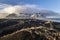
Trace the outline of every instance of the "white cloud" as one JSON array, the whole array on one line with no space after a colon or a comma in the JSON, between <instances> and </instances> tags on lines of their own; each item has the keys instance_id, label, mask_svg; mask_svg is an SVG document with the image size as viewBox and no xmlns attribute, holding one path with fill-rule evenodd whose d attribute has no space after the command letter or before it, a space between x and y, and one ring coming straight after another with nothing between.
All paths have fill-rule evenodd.
<instances>
[{"instance_id":1,"label":"white cloud","mask_svg":"<svg viewBox=\"0 0 60 40\"><path fill-rule=\"evenodd\" d=\"M1 16L4 17L9 14L14 13L18 14L19 13L39 13L39 12L44 14L42 15L49 15L55 14L56 16L56 13L53 13L54 12L51 13L50 11L44 10L42 8L38 8L37 5L23 4L25 5L14 5L4 4L0 3L0 16L1 14L0 18ZM48 13L49 14L47 14L47 13Z\"/></svg>"},{"instance_id":2,"label":"white cloud","mask_svg":"<svg viewBox=\"0 0 60 40\"><path fill-rule=\"evenodd\" d=\"M0 14L1 16L0 17L4 17L9 14L14 13L18 14L19 13L35 13L39 12L40 8L37 7L37 5L35 5L26 4L22 5L14 5L4 4L0 3Z\"/></svg>"},{"instance_id":3,"label":"white cloud","mask_svg":"<svg viewBox=\"0 0 60 40\"><path fill-rule=\"evenodd\" d=\"M6 4L0 4L3 6L0 6L1 7L2 7L4 8L0 10L0 13L9 13L7 14L14 13L35 13L39 12L40 8L39 8L35 5L31 5L27 4L25 5L14 5L14 6Z\"/></svg>"},{"instance_id":4,"label":"white cloud","mask_svg":"<svg viewBox=\"0 0 60 40\"><path fill-rule=\"evenodd\" d=\"M2 8L2 9L7 7L11 6L11 5L0 3L0 8Z\"/></svg>"}]
</instances>

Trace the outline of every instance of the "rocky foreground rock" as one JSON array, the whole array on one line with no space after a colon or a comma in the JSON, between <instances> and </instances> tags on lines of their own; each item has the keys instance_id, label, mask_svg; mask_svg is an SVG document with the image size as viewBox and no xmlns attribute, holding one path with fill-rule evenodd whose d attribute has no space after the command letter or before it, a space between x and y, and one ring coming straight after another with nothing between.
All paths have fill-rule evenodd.
<instances>
[{"instance_id":1,"label":"rocky foreground rock","mask_svg":"<svg viewBox=\"0 0 60 40\"><path fill-rule=\"evenodd\" d=\"M43 21L43 20L5 20L5 21L4 20L0 22L0 40L60 40L60 23L57 23L57 22ZM1 25L5 25L5 27L4 26L1 27ZM9 25L6 24L9 23ZM13 23L12 22L13 22ZM5 24L4 24L5 23ZM12 24L11 24L12 23Z\"/></svg>"}]
</instances>

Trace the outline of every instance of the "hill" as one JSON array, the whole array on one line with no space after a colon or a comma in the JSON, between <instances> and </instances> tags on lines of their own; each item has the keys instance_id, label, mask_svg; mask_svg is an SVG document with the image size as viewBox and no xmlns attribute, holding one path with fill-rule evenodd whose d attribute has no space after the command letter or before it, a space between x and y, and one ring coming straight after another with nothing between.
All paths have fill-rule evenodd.
<instances>
[{"instance_id":1,"label":"hill","mask_svg":"<svg viewBox=\"0 0 60 40\"><path fill-rule=\"evenodd\" d=\"M5 23L6 27L3 27L2 29L0 29L0 35L1 37L0 37L0 40L60 40L59 36L60 37L60 28L59 27L60 26L60 23L57 23L57 22L43 21L43 20L9 20L7 21L8 24L8 21L11 21L9 22L10 23L10 22L13 22L13 24L11 24L8 26ZM16 24L14 22L18 22ZM1 32L1 30L3 30L3 32ZM2 20L4 22L4 20ZM3 33L1 34L1 33ZM6 20L5 20L6 21Z\"/></svg>"}]
</instances>

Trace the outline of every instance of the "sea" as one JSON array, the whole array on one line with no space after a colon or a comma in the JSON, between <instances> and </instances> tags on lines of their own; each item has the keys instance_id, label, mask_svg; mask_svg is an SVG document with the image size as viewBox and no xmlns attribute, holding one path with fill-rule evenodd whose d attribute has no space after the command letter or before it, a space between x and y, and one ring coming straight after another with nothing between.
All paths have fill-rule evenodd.
<instances>
[{"instance_id":1,"label":"sea","mask_svg":"<svg viewBox=\"0 0 60 40\"><path fill-rule=\"evenodd\" d=\"M54 22L59 22L60 24L60 18L38 18L36 19L42 20L46 20Z\"/></svg>"}]
</instances>

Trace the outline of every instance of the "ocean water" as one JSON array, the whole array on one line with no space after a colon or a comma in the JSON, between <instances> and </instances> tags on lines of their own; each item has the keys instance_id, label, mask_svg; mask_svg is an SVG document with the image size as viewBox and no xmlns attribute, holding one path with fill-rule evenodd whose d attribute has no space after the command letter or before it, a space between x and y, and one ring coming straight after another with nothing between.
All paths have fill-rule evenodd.
<instances>
[{"instance_id":1,"label":"ocean water","mask_svg":"<svg viewBox=\"0 0 60 40\"><path fill-rule=\"evenodd\" d=\"M36 19L44 20L48 20L54 22L60 22L60 18L38 18Z\"/></svg>"},{"instance_id":2,"label":"ocean water","mask_svg":"<svg viewBox=\"0 0 60 40\"><path fill-rule=\"evenodd\" d=\"M60 18L46 18L49 20L56 22L60 22Z\"/></svg>"}]
</instances>

